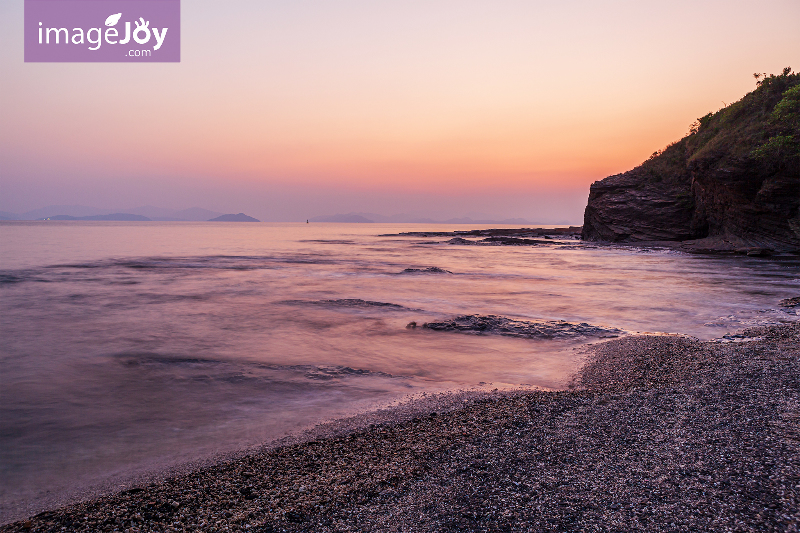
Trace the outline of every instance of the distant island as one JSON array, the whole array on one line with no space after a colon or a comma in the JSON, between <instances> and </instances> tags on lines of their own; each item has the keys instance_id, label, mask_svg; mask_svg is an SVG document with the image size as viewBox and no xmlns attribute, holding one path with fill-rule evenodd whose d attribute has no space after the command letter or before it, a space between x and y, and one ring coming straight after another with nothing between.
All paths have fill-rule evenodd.
<instances>
[{"instance_id":1,"label":"distant island","mask_svg":"<svg viewBox=\"0 0 800 533\"><path fill-rule=\"evenodd\" d=\"M779 75L756 75L758 87L739 101L699 118L686 137L655 153L641 165L625 173L608 177L592 184L585 213L582 236L583 240L615 242L675 242L688 251L735 252L751 255L767 255L772 252L800 252L800 75L787 68Z\"/></svg>"},{"instance_id":2,"label":"distant island","mask_svg":"<svg viewBox=\"0 0 800 533\"><path fill-rule=\"evenodd\" d=\"M218 212L199 207L193 207L181 210L156 207L147 205L133 208L127 208L103 209L95 207L79 205L51 205L21 213L0 211L0 220L89 220L150 221L207 221L224 213ZM133 218L132 215L137 215L141 218Z\"/></svg>"},{"instance_id":3,"label":"distant island","mask_svg":"<svg viewBox=\"0 0 800 533\"><path fill-rule=\"evenodd\" d=\"M140 211L140 213L123 212L92 214L46 214L48 212L66 211L75 213L99 211L95 208L80 206L51 206L21 215L17 215L13 213L0 212L0 220L30 220L53 221L110 221L143 222L157 221L182 222L194 221L199 222L211 221L216 222L260 222L260 220L242 213L234 214L221 214L201 208L192 208L181 211L175 211L151 207L138 208L132 211ZM154 216L145 216L142 211L148 212ZM43 213L46 215L33 218L35 215Z\"/></svg>"},{"instance_id":4,"label":"distant island","mask_svg":"<svg viewBox=\"0 0 800 533\"><path fill-rule=\"evenodd\" d=\"M261 222L257 219L249 216L242 213L236 214L225 214L209 220L213 222Z\"/></svg>"},{"instance_id":5,"label":"distant island","mask_svg":"<svg viewBox=\"0 0 800 533\"><path fill-rule=\"evenodd\" d=\"M64 221L134 221L138 222L145 221L153 221L152 219L141 215L126 213L112 213L114 214L84 216L80 217L68 215L57 215L40 219L41 220ZM261 222L257 219L241 213L236 214L226 214L207 220L213 222ZM170 220L173 221L182 221L180 220Z\"/></svg>"},{"instance_id":6,"label":"distant island","mask_svg":"<svg viewBox=\"0 0 800 533\"><path fill-rule=\"evenodd\" d=\"M79 205L51 205L21 213L0 211L0 221L30 220L71 221L102 221L203 222L207 221L234 222L261 222L243 213L238 214L217 212L199 207L194 207L180 210L147 205L134 208L122 208L108 209ZM403 213L388 215L365 212L352 212L312 217L304 217L302 221L322 223L375 223L426 224L517 225L524 226L532 224L559 225L567 226L575 224L576 220L538 218L534 221L522 218L502 218L480 213L470 213L465 216L453 218L436 217L425 213Z\"/></svg>"}]
</instances>

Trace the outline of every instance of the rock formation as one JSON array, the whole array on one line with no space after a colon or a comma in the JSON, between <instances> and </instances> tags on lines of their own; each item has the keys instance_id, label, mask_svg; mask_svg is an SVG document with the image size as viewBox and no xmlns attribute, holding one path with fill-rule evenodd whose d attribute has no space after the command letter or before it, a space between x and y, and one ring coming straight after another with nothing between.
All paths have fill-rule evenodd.
<instances>
[{"instance_id":1,"label":"rock formation","mask_svg":"<svg viewBox=\"0 0 800 533\"><path fill-rule=\"evenodd\" d=\"M682 241L688 249L723 251L773 250L787 252L800 252L800 76L787 68L782 74L769 76L759 81L757 89L735 103L699 119L686 137L658 152L636 169L596 182L591 186L582 234L584 240L619 242L654 241Z\"/></svg>"}]
</instances>

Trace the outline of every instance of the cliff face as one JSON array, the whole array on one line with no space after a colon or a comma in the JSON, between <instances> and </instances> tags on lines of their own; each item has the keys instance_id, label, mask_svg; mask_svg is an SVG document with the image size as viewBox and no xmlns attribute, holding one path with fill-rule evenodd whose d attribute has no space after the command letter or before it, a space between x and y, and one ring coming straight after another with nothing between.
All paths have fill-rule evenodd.
<instances>
[{"instance_id":1,"label":"cliff face","mask_svg":"<svg viewBox=\"0 0 800 533\"><path fill-rule=\"evenodd\" d=\"M758 88L738 102L699 119L688 136L659 152L635 169L594 183L590 189L582 236L586 240L621 242L648 241L692 241L700 239L706 248L725 250L753 247L800 252L800 76L786 69L782 75L768 77L759 82Z\"/></svg>"}]
</instances>

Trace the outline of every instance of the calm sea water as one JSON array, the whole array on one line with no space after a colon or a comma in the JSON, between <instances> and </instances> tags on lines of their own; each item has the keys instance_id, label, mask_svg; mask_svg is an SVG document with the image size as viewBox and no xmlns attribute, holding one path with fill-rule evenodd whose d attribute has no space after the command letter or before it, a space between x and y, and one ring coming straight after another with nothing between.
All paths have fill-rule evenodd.
<instances>
[{"instance_id":1,"label":"calm sea water","mask_svg":"<svg viewBox=\"0 0 800 533\"><path fill-rule=\"evenodd\" d=\"M599 340L575 335L556 339L518 338L405 328L410 321L421 323L469 314L496 315L531 322L561 320L637 332L677 332L712 340L750 325L797 319L796 315L778 307L779 299L800 295L800 264L796 258L713 257L557 242L552 246L463 246L446 244L447 239L380 235L407 231L469 229L462 226L178 223L0 222L0 522L21 516L93 486L144 471L262 443L320 421L385 405L414 393L481 387L560 387L581 363L580 345ZM451 273L403 272L435 266Z\"/></svg>"}]
</instances>

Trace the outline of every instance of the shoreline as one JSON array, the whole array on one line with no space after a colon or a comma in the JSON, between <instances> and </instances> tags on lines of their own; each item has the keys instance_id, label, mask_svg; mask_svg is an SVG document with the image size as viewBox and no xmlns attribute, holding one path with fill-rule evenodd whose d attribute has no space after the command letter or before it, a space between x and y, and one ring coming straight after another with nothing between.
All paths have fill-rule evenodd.
<instances>
[{"instance_id":1,"label":"shoreline","mask_svg":"<svg viewBox=\"0 0 800 533\"><path fill-rule=\"evenodd\" d=\"M710 236L696 239L678 240L636 240L622 239L615 241L586 239L582 238L582 226L562 226L551 228L532 227L516 228L497 228L447 231L413 231L379 235L386 237L451 237L449 244L460 244L500 246L573 245L577 243L556 241L552 239L572 239L583 245L602 247L620 247L654 249L665 249L700 255L744 255L754 257L795 257L800 255L800 251L795 247L750 240L734 236Z\"/></svg>"},{"instance_id":2,"label":"shoreline","mask_svg":"<svg viewBox=\"0 0 800 533\"><path fill-rule=\"evenodd\" d=\"M1 526L0 531L261 531L561 531L585 530L708 531L749 530L800 531L800 323L745 330L742 342L721 343L674 336L631 336L592 345L589 359L566 391L526 391L453 397L450 405L364 421L361 429L329 427L310 440L255 451L195 470Z\"/></svg>"},{"instance_id":3,"label":"shoreline","mask_svg":"<svg viewBox=\"0 0 800 533\"><path fill-rule=\"evenodd\" d=\"M365 430L376 424L403 423L419 416L426 416L432 412L447 412L461 408L465 402L476 399L526 393L535 390L561 390L530 386L510 389L492 389L488 387L415 393L376 407L335 418L326 419L308 425L263 442L186 461L158 463L143 469L118 472L98 483L78 485L70 492L32 503L26 502L10 512L0 513L0 532L3 527L45 512L74 506L124 492L133 488L158 484L172 478L179 477L256 454L269 452L281 447L304 444L311 441L333 438ZM10 500L3 503L10 509L14 506ZM568 378L562 381L563 388L567 386ZM27 512L20 509L27 507Z\"/></svg>"}]
</instances>

